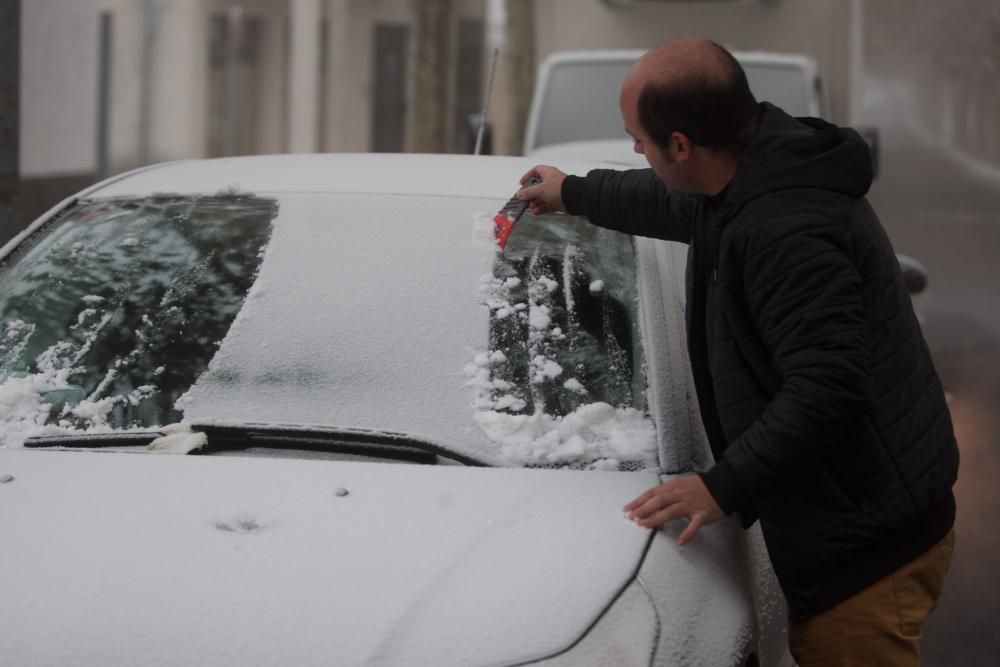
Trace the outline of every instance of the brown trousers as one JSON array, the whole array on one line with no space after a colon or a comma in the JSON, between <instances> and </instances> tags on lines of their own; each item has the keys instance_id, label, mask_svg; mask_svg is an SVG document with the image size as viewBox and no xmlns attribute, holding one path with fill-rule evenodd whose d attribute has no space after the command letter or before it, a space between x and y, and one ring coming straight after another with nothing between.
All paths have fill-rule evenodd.
<instances>
[{"instance_id":1,"label":"brown trousers","mask_svg":"<svg viewBox=\"0 0 1000 667\"><path fill-rule=\"evenodd\" d=\"M922 624L933 609L941 593L954 548L955 536L953 529L942 541L914 560L834 607L804 621L791 623L789 630L789 648L799 667L848 667L915 666L919 664L919 645L922 635Z\"/></svg>"}]
</instances>

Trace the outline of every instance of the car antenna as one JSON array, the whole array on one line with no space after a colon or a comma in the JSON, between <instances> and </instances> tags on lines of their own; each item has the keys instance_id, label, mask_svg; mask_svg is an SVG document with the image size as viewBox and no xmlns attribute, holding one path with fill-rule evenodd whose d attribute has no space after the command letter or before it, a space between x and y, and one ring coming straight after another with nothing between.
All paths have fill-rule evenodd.
<instances>
[{"instance_id":1,"label":"car antenna","mask_svg":"<svg viewBox=\"0 0 1000 667\"><path fill-rule=\"evenodd\" d=\"M484 96L482 111L480 115L480 119L474 152L474 155L480 155L481 151L487 115L488 105L492 90L499 49L494 47L490 71Z\"/></svg>"}]
</instances>

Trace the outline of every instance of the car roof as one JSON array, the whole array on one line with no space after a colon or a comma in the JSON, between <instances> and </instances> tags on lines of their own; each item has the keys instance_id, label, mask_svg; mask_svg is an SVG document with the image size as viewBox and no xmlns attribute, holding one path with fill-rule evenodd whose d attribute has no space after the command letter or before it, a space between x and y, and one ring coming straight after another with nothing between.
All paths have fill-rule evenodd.
<instances>
[{"instance_id":1,"label":"car roof","mask_svg":"<svg viewBox=\"0 0 1000 667\"><path fill-rule=\"evenodd\" d=\"M645 53L648 49L622 49L618 50L588 50L555 52L546 57L541 66L542 70L561 64L593 62L617 62L630 63L635 61ZM756 51L731 51L734 57L743 64L776 65L792 65L806 69L811 72L816 69L816 62L814 58L805 54L795 53L782 53L754 50Z\"/></svg>"},{"instance_id":2,"label":"car roof","mask_svg":"<svg viewBox=\"0 0 1000 667\"><path fill-rule=\"evenodd\" d=\"M560 164L565 160L581 160L594 159L598 155L603 160L613 164L619 169L626 168L648 168L649 164L644 155L636 152L633 147L634 143L629 137L618 139L604 139L575 141L544 145L530 151L529 156L537 161L549 164Z\"/></svg>"},{"instance_id":3,"label":"car roof","mask_svg":"<svg viewBox=\"0 0 1000 667\"><path fill-rule=\"evenodd\" d=\"M303 155L270 155L170 162L136 170L102 183L83 194L89 197L143 196L165 192L185 194L230 192L275 193L342 193L420 195L509 199L517 189L519 178L537 163L529 158L490 156L408 154L307 154ZM582 174L599 164L585 163L565 165L568 169Z\"/></svg>"}]
</instances>

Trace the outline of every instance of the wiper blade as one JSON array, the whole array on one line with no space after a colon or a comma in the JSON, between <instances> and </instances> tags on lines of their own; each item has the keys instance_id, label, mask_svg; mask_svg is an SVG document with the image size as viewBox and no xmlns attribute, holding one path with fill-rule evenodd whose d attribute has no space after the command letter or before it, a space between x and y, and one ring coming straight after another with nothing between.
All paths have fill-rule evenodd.
<instances>
[{"instance_id":1,"label":"wiper blade","mask_svg":"<svg viewBox=\"0 0 1000 667\"><path fill-rule=\"evenodd\" d=\"M425 439L398 432L369 430L365 429L275 424L235 423L209 423L205 424L191 423L191 430L206 434L209 443L197 453L208 453L239 450L256 447L346 453L373 457L390 458L415 462L433 464L438 456L450 459L469 466L488 467L494 465L488 461L466 454Z\"/></svg>"},{"instance_id":2,"label":"wiper blade","mask_svg":"<svg viewBox=\"0 0 1000 667\"><path fill-rule=\"evenodd\" d=\"M434 464L439 456L470 466L479 467L492 467L493 463L424 439L397 432L347 428L277 424L237 423L191 423L189 432L205 434L208 443L188 453L195 455L260 448L339 453L397 460L423 464ZM165 434L158 431L142 432L80 433L62 435L29 437L23 445L27 448L51 448L94 449L120 447L146 447Z\"/></svg>"},{"instance_id":3,"label":"wiper blade","mask_svg":"<svg viewBox=\"0 0 1000 667\"><path fill-rule=\"evenodd\" d=\"M64 435L42 436L33 436L26 439L23 445L26 448L50 448L57 447L82 449L118 447L144 447L163 435L161 432L139 432L83 433Z\"/></svg>"}]
</instances>

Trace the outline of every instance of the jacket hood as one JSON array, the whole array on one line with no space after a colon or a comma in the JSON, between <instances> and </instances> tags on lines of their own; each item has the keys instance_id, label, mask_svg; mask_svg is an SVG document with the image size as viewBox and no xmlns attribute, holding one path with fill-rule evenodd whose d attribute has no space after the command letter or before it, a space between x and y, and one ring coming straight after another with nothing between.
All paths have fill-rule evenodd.
<instances>
[{"instance_id":1,"label":"jacket hood","mask_svg":"<svg viewBox=\"0 0 1000 667\"><path fill-rule=\"evenodd\" d=\"M732 204L740 206L752 199L771 192L797 188L818 188L856 197L864 196L870 188L873 178L872 158L867 144L857 132L849 128L842 128L817 118L794 118L770 103L763 102L760 128L743 156L734 179L729 199Z\"/></svg>"}]
</instances>

